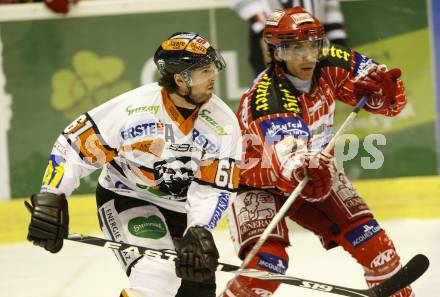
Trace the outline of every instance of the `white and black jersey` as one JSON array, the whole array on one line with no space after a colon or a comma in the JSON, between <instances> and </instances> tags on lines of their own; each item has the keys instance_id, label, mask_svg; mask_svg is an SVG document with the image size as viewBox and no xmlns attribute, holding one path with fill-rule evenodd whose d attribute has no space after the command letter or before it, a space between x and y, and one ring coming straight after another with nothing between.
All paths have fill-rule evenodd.
<instances>
[{"instance_id":1,"label":"white and black jersey","mask_svg":"<svg viewBox=\"0 0 440 297\"><path fill-rule=\"evenodd\" d=\"M242 152L239 127L235 115L223 101L214 95L209 101L198 107L187 117L183 116L170 99L166 90L154 82L123 94L101 105L82 115L65 129L58 138L53 148L43 181L42 191L70 194L79 186L81 178L88 175L97 169L103 168L98 182L102 187L115 193L144 200L163 208L188 214L188 226L197 225L212 229L217 225L222 213L228 207L228 201L232 199L238 183L239 167Z\"/></svg>"}]
</instances>

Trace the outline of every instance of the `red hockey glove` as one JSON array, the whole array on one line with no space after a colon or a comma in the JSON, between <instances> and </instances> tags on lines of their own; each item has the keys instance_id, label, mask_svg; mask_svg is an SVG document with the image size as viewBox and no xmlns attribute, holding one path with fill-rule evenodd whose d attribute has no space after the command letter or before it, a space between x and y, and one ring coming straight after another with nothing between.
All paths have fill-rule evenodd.
<instances>
[{"instance_id":1,"label":"red hockey glove","mask_svg":"<svg viewBox=\"0 0 440 297\"><path fill-rule=\"evenodd\" d=\"M352 80L354 87L354 92L357 98L367 95L369 98L366 103L364 109L373 113L382 114L388 116L395 116L403 109L407 101L402 80L397 79L401 76L401 70L397 68L387 70L386 65L372 65L367 71L366 75Z\"/></svg>"},{"instance_id":2,"label":"red hockey glove","mask_svg":"<svg viewBox=\"0 0 440 297\"><path fill-rule=\"evenodd\" d=\"M301 196L309 202L316 202L325 200L330 192L332 184L332 178L334 169L332 156L321 153L313 157L308 150L306 140L297 139L292 137L286 137L275 145L275 150L273 166L277 177L277 185L278 189L284 192L292 192L298 184L304 177L306 172L310 179L301 193Z\"/></svg>"},{"instance_id":3,"label":"red hockey glove","mask_svg":"<svg viewBox=\"0 0 440 297\"><path fill-rule=\"evenodd\" d=\"M320 154L313 156L309 153L305 155L305 161L303 166L296 169L293 173L294 179L299 183L304 177L306 172L309 177L309 181L305 186L301 193L301 197L310 202L323 202L329 195L332 187L333 167L332 161L333 157L322 152Z\"/></svg>"},{"instance_id":4,"label":"red hockey glove","mask_svg":"<svg viewBox=\"0 0 440 297\"><path fill-rule=\"evenodd\" d=\"M79 1L80 0L44 0L44 2L46 6L47 7L54 12L62 14L66 14L68 13L71 6L73 4Z\"/></svg>"}]
</instances>

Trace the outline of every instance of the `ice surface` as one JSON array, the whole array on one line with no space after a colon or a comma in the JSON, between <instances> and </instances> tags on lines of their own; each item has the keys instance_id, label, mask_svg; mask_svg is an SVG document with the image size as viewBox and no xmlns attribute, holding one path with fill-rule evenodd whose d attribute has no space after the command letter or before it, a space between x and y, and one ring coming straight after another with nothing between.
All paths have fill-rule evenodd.
<instances>
[{"instance_id":1,"label":"ice surface","mask_svg":"<svg viewBox=\"0 0 440 297\"><path fill-rule=\"evenodd\" d=\"M119 296L121 289L128 284L127 279L111 251L104 248L66 241L65 246L59 254L52 254L30 244L18 244L0 245L0 261L1 265L0 274L0 296L31 297L104 297ZM288 250L291 261L288 271L289 275L356 288L366 288L362 275L362 269L351 257L340 248L327 251L321 248L318 238L309 232L293 225L290 235L292 245ZM413 285L417 297L440 297L440 287L438 283L440 276L440 220L403 220L401 221L384 221L380 223L388 233L395 243L403 261L407 262L413 255L420 253L427 255L431 262L430 269ZM215 232L215 238L220 251L222 262L239 265L240 261L236 257L227 231ZM331 294L282 285L274 297L286 297L337 296ZM232 275L228 273L218 272L218 289L223 288L227 281Z\"/></svg>"}]
</instances>

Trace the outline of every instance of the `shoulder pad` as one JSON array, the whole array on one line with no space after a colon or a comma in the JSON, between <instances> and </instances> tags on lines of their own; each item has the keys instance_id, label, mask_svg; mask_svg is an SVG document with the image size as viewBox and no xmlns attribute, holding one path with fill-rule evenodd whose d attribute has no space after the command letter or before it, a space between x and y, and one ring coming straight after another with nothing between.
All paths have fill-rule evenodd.
<instances>
[{"instance_id":1,"label":"shoulder pad","mask_svg":"<svg viewBox=\"0 0 440 297\"><path fill-rule=\"evenodd\" d=\"M352 55L352 50L349 48L334 44L331 44L328 49L323 49L323 56L318 63L317 68L332 67L339 67L349 71L351 70L352 60L353 60Z\"/></svg>"},{"instance_id":2,"label":"shoulder pad","mask_svg":"<svg viewBox=\"0 0 440 297\"><path fill-rule=\"evenodd\" d=\"M253 87L253 92L249 95L252 97L251 104L251 109L254 120L267 115L279 113L292 113L301 114L302 110L300 102L298 98L301 93L286 87L279 81L275 80L269 75L266 72Z\"/></svg>"}]
</instances>

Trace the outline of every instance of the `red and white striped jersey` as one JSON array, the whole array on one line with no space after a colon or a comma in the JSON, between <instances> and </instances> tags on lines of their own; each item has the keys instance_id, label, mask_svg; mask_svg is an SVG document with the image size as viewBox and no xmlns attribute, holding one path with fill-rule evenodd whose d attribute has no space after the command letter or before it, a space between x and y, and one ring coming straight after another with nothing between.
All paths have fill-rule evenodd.
<instances>
[{"instance_id":1,"label":"red and white striped jersey","mask_svg":"<svg viewBox=\"0 0 440 297\"><path fill-rule=\"evenodd\" d=\"M285 73L279 65L273 65L264 71L242 97L237 114L243 137L244 151L240 180L241 185L257 188L265 188L272 189L276 192L290 193L293 189L292 185L280 177L278 160L274 156L274 145L286 136L305 137L307 142L308 148L311 152L320 152L331 139L335 112L335 99L354 106L359 101L354 94L351 79L360 75L367 65L377 62L348 48L332 45L324 57L320 59L315 70L310 91L306 93L295 88Z\"/></svg>"}]
</instances>

